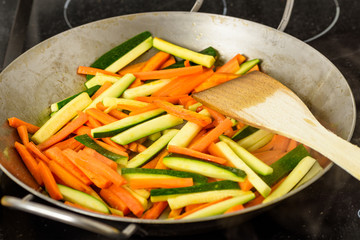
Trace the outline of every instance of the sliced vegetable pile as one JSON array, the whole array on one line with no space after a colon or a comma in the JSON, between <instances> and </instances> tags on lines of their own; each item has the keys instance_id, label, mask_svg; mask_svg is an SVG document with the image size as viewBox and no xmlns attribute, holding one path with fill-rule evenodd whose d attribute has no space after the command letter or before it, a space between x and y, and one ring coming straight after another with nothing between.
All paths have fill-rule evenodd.
<instances>
[{"instance_id":1,"label":"sliced vegetable pile","mask_svg":"<svg viewBox=\"0 0 360 240\"><path fill-rule=\"evenodd\" d=\"M101 213L150 219L190 219L228 213L273 200L284 195L322 170L314 158L310 157L308 148L288 138L238 122L202 105L191 97L191 93L201 91L238 77L251 71L259 70L259 59L248 60L239 53L223 65L215 67L217 52L211 47L195 52L153 36L148 32L143 32L121 44L103 55L89 67L82 66L78 67L78 74L86 75L86 90L51 105L51 118L40 128L15 117L9 118L9 125L17 129L21 142L15 142L15 147L33 177L53 199L60 200L72 206ZM151 48L159 49L157 53L145 62L132 62Z\"/></svg>"}]
</instances>

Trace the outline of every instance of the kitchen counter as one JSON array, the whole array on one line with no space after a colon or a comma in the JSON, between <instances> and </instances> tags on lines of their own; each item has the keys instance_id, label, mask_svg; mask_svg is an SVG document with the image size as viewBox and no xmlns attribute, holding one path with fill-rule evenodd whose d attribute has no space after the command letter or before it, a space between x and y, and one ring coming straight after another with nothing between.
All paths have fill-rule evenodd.
<instances>
[{"instance_id":1,"label":"kitchen counter","mask_svg":"<svg viewBox=\"0 0 360 240\"><path fill-rule=\"evenodd\" d=\"M199 235L189 236L185 239L318 239L360 239L360 182L338 167L334 165L322 178L296 195L285 200L280 204L241 225L227 229L215 230ZM146 0L119 1L111 0L95 1L86 1L73 0L68 6L67 13L68 23L64 20L63 7L66 1L55 1L36 0L25 3L18 0L1 0L0 5L0 67L7 64L20 53L40 42L56 34L69 29L69 25L76 26L107 17L131 13L149 11L171 11L175 10L188 11L194 1L187 0L179 1L151 1L151 7ZM323 36L308 43L337 66L347 80L353 92L357 108L360 108L360 1L339 0L340 10L340 16L334 27ZM104 237L69 226L25 213L5 208L0 206L0 239L104 239ZM302 40L308 39L320 32L330 25L335 15L336 8L333 0L295 0L294 9L286 32ZM284 0L259 1L227 0L227 15L252 20L276 28L281 18L285 4ZM0 174L0 196L9 195L22 198L28 193L10 180L5 174ZM205 1L199 11L220 14L224 12L223 0ZM359 109L357 123L351 142L360 146L360 138ZM183 235L166 238L151 237L147 238L135 236L130 239L184 239ZM115 11L113 5L121 4ZM15 45L16 40L21 43ZM13 27L14 22L19 23Z\"/></svg>"}]
</instances>

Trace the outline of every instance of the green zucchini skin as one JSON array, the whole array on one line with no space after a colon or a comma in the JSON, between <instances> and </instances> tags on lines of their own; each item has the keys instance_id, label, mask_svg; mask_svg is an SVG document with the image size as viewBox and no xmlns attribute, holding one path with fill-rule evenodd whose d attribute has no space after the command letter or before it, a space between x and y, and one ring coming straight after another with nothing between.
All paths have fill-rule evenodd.
<instances>
[{"instance_id":1,"label":"green zucchini skin","mask_svg":"<svg viewBox=\"0 0 360 240\"><path fill-rule=\"evenodd\" d=\"M266 183L270 186L274 185L277 182L284 177L294 169L301 160L307 156L311 156L310 155L306 148L301 144L285 155L274 163L269 166L273 168L273 173L269 175L265 176L260 176L264 181Z\"/></svg>"},{"instance_id":2,"label":"green zucchini skin","mask_svg":"<svg viewBox=\"0 0 360 240\"><path fill-rule=\"evenodd\" d=\"M237 141L246 137L259 130L260 129L247 125L237 131L234 135L233 134L232 140Z\"/></svg>"},{"instance_id":3,"label":"green zucchini skin","mask_svg":"<svg viewBox=\"0 0 360 240\"><path fill-rule=\"evenodd\" d=\"M191 187L172 188L164 189L152 189L150 192L150 196L162 196L169 195L186 194L199 192L203 192L216 190L233 189L240 189L239 184L236 182L228 180L222 180L224 181L219 181L191 186Z\"/></svg>"},{"instance_id":4,"label":"green zucchini skin","mask_svg":"<svg viewBox=\"0 0 360 240\"><path fill-rule=\"evenodd\" d=\"M89 136L87 134L83 134L83 135L76 136L75 139L76 140L86 146L93 149L104 156L120 164L121 163L125 161L129 158L109 151L98 144Z\"/></svg>"},{"instance_id":5,"label":"green zucchini skin","mask_svg":"<svg viewBox=\"0 0 360 240\"><path fill-rule=\"evenodd\" d=\"M211 47L206 48L199 52L200 53L207 55L213 56L216 60L218 57L218 52L214 48L210 46ZM185 60L181 60L163 69L169 69L180 68L185 66L184 64ZM191 62L190 63L191 66L198 65L198 64Z\"/></svg>"},{"instance_id":6,"label":"green zucchini skin","mask_svg":"<svg viewBox=\"0 0 360 240\"><path fill-rule=\"evenodd\" d=\"M145 31L131 38L110 50L103 55L99 58L92 64L90 66L95 68L104 69L105 69L113 63L125 55L137 46L150 37L152 37L152 35L149 31ZM91 79L94 75L87 75L86 78L87 80Z\"/></svg>"},{"instance_id":7,"label":"green zucchini skin","mask_svg":"<svg viewBox=\"0 0 360 240\"><path fill-rule=\"evenodd\" d=\"M137 168L123 168L121 169L121 173L126 179L126 176L131 175L137 176L142 175L145 177L148 175L152 177L154 176L163 177L169 176L173 177L186 178L193 178L193 181L198 184L202 184L207 182L207 178L206 177L199 174L181 171L172 170L168 169L157 169Z\"/></svg>"}]
</instances>

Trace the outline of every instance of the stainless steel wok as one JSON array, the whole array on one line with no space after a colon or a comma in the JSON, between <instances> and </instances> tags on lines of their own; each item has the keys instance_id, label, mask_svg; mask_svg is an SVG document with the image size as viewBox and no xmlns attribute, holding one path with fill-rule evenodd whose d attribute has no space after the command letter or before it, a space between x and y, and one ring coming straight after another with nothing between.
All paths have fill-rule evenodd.
<instances>
[{"instance_id":1,"label":"stainless steel wok","mask_svg":"<svg viewBox=\"0 0 360 240\"><path fill-rule=\"evenodd\" d=\"M262 70L282 82L297 93L310 108L316 117L341 137L348 140L351 138L355 124L355 106L352 93L345 79L335 66L321 54L298 39L266 26L237 18L201 13L169 12L160 12L130 15L112 18L92 23L72 29L51 38L34 47L12 62L0 75L0 168L14 181L31 193L23 200L3 196L2 204L54 219L112 237L128 237L135 232L145 232L151 235L164 235L194 233L238 224L305 188L324 174L333 164L328 164L322 172L309 182L273 203L255 206L235 213L194 220L171 221L167 220L147 220L115 217L84 211L70 207L52 199L44 194L26 169L14 149L13 144L18 138L15 130L7 126L7 118L14 116L40 126L47 118L50 104L77 92L83 88L84 78L76 74L76 70L79 65L89 66L98 56L125 40L147 29L154 35L194 50L200 50L212 45L220 54L220 62L224 62L239 52L250 58L260 58ZM33 195L45 200L59 208L44 206L28 201ZM152 54L151 50L141 58L147 58ZM67 210L58 210L63 207Z\"/></svg>"}]
</instances>

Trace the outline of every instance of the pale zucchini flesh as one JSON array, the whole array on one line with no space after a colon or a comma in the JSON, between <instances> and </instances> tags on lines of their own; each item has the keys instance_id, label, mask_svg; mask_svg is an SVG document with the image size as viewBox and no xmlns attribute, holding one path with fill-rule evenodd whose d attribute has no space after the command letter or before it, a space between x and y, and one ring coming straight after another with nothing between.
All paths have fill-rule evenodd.
<instances>
[{"instance_id":1,"label":"pale zucchini flesh","mask_svg":"<svg viewBox=\"0 0 360 240\"><path fill-rule=\"evenodd\" d=\"M96 75L92 78L86 82L85 81L85 86L88 88L90 88L96 85L103 85L106 81L113 83L117 82L121 77L112 76L103 74L101 73L96 73Z\"/></svg>"},{"instance_id":2,"label":"pale zucchini flesh","mask_svg":"<svg viewBox=\"0 0 360 240\"><path fill-rule=\"evenodd\" d=\"M137 87L132 88L125 90L124 94L123 92L123 97L127 99L133 99L137 97L147 96L152 94L160 89L166 85L172 80L168 79L161 79L159 80L153 81L149 83L146 83Z\"/></svg>"},{"instance_id":3,"label":"pale zucchini flesh","mask_svg":"<svg viewBox=\"0 0 360 240\"><path fill-rule=\"evenodd\" d=\"M237 143L244 148L247 149L258 142L259 141L263 138L272 133L266 130L260 129L259 130L248 136L238 141Z\"/></svg>"},{"instance_id":4,"label":"pale zucchini flesh","mask_svg":"<svg viewBox=\"0 0 360 240\"><path fill-rule=\"evenodd\" d=\"M103 102L104 106L107 107L113 108L117 106L118 104L127 105L135 107L144 107L149 105L149 103L139 101L131 99L128 99L119 97L105 97L102 102Z\"/></svg>"},{"instance_id":5,"label":"pale zucchini flesh","mask_svg":"<svg viewBox=\"0 0 360 240\"><path fill-rule=\"evenodd\" d=\"M31 138L36 144L40 144L49 138L62 128L62 127L72 119L77 116L78 112L83 110L92 103L92 101L88 94L84 92L79 95L73 99L63 107L54 115L42 126L40 128Z\"/></svg>"}]
</instances>

